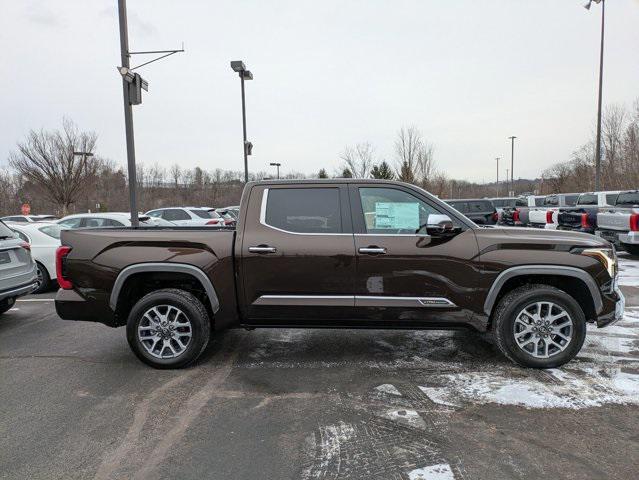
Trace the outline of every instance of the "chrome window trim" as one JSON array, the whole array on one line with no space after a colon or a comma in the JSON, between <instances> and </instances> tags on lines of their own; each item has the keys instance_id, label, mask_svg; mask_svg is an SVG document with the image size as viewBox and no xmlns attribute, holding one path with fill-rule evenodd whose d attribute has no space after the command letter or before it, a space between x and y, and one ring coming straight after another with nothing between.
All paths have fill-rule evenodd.
<instances>
[{"instance_id":1,"label":"chrome window trim","mask_svg":"<svg viewBox=\"0 0 639 480\"><path fill-rule=\"evenodd\" d=\"M352 233L312 233L294 232L282 229L271 225L266 223L266 213L267 203L269 188L265 188L262 194L262 198L260 210L260 214L259 223L264 226L277 231L293 235L312 236L352 236ZM328 188L337 188L335 187L325 187Z\"/></svg>"},{"instance_id":2,"label":"chrome window trim","mask_svg":"<svg viewBox=\"0 0 639 480\"><path fill-rule=\"evenodd\" d=\"M409 297L387 296L345 295L262 295L255 300L251 305L258 306L339 306L362 307L384 307L441 308L454 308L457 306L453 302L446 298L440 297Z\"/></svg>"},{"instance_id":3,"label":"chrome window trim","mask_svg":"<svg viewBox=\"0 0 639 480\"><path fill-rule=\"evenodd\" d=\"M361 233L355 233L354 235L357 237L410 237L427 238L431 238L431 235L427 234L417 234L419 233L413 234L389 234Z\"/></svg>"}]
</instances>

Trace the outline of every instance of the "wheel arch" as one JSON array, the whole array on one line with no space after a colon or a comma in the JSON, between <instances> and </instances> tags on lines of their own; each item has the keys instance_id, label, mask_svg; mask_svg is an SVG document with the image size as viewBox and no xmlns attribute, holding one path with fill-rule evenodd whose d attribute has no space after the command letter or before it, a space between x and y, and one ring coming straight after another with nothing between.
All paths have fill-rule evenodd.
<instances>
[{"instance_id":1,"label":"wheel arch","mask_svg":"<svg viewBox=\"0 0 639 480\"><path fill-rule=\"evenodd\" d=\"M164 262L157 262L153 263L141 263L128 266L119 273L114 284L110 295L109 304L110 308L115 312L117 308L122 289L125 285L127 280L135 275L149 273L177 273L189 276L195 279L202 287L206 293L212 313L215 314L219 309L219 299L215 289L212 283L208 277L200 268L187 264Z\"/></svg>"},{"instance_id":2,"label":"wheel arch","mask_svg":"<svg viewBox=\"0 0 639 480\"><path fill-rule=\"evenodd\" d=\"M576 288L569 288L567 292L578 300L588 300L578 298L575 292L579 293L580 283L587 290L592 301L592 305L585 304L584 313L589 316L587 311L591 308L594 315L599 314L603 307L603 303L600 290L594 279L586 271L574 267L550 265L529 265L512 267L500 273L493 283L489 291L484 304L484 313L490 317L496 305L505 292L510 291L512 288L503 289L514 281L527 279L522 283L543 283L543 279L568 280L578 280L574 283ZM548 284L555 285L552 281Z\"/></svg>"}]
</instances>

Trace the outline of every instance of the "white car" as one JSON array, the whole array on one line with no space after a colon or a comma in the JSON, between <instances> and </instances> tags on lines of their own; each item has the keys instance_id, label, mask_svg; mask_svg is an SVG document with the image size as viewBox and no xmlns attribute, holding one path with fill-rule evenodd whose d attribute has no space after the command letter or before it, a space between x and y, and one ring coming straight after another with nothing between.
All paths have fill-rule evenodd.
<instances>
[{"instance_id":1,"label":"white car","mask_svg":"<svg viewBox=\"0 0 639 480\"><path fill-rule=\"evenodd\" d=\"M111 227L118 227L131 226L130 217L130 213L118 212L110 212L106 213L86 213L69 215L55 222L67 229L86 228ZM138 217L140 226L156 226L149 217L141 215Z\"/></svg>"},{"instance_id":2,"label":"white car","mask_svg":"<svg viewBox=\"0 0 639 480\"><path fill-rule=\"evenodd\" d=\"M203 226L208 225L212 226L225 225L224 218L214 211L214 209L207 207L168 207L148 211L146 215L167 220L179 226Z\"/></svg>"},{"instance_id":3,"label":"white car","mask_svg":"<svg viewBox=\"0 0 639 480\"><path fill-rule=\"evenodd\" d=\"M34 222L28 223L6 222L6 225L14 231L22 240L30 245L31 255L36 263L37 273L37 288L31 293L42 293L48 290L51 286L52 281L56 280L55 252L60 245L60 236L61 226L55 223L47 222Z\"/></svg>"},{"instance_id":4,"label":"white car","mask_svg":"<svg viewBox=\"0 0 639 480\"><path fill-rule=\"evenodd\" d=\"M52 221L57 220L58 217L54 215L13 215L11 216L7 216L0 218L2 220L6 222L29 223L45 221Z\"/></svg>"}]
</instances>

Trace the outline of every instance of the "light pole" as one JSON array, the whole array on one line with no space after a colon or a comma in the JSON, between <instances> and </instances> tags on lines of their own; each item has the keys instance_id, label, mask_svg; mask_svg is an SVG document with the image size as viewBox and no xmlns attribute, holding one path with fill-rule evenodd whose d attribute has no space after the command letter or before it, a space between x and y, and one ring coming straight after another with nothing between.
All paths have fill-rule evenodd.
<instances>
[{"instance_id":1,"label":"light pole","mask_svg":"<svg viewBox=\"0 0 639 480\"><path fill-rule=\"evenodd\" d=\"M269 166L276 166L277 168L277 179L280 179L280 175L279 171L281 164L282 163L273 162L269 164L271 165Z\"/></svg>"},{"instance_id":2,"label":"light pole","mask_svg":"<svg viewBox=\"0 0 639 480\"><path fill-rule=\"evenodd\" d=\"M499 196L499 163L500 157L496 157L496 186L497 196Z\"/></svg>"},{"instance_id":3,"label":"light pole","mask_svg":"<svg viewBox=\"0 0 639 480\"><path fill-rule=\"evenodd\" d=\"M244 84L245 80L252 80L253 76L251 72L247 70L243 61L231 61L231 67L233 71L237 72L241 80L241 90L242 110L243 132L244 167L245 184L248 180L248 161L247 156L252 154L252 143L247 141L246 124L245 95L245 89Z\"/></svg>"},{"instance_id":4,"label":"light pole","mask_svg":"<svg viewBox=\"0 0 639 480\"><path fill-rule=\"evenodd\" d=\"M601 128L602 106L602 92L603 70L604 35L605 15L605 0L589 0L585 7L585 8L589 10L593 1L602 4L601 19L600 59L599 72L598 101L597 124L595 163L595 191L600 191L601 150Z\"/></svg>"},{"instance_id":5,"label":"light pole","mask_svg":"<svg viewBox=\"0 0 639 480\"><path fill-rule=\"evenodd\" d=\"M511 137L507 137L511 140L511 163L510 176L511 174L510 183L511 187L513 191L513 196L514 194L514 140L518 137L514 136L509 136Z\"/></svg>"}]
</instances>

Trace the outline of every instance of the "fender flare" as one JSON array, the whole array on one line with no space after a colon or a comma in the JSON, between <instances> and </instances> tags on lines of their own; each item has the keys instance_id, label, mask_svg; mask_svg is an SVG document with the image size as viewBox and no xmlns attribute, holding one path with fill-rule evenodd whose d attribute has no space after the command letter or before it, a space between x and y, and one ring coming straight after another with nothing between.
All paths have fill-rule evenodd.
<instances>
[{"instance_id":1,"label":"fender flare","mask_svg":"<svg viewBox=\"0 0 639 480\"><path fill-rule=\"evenodd\" d=\"M110 297L109 304L110 308L115 312L120 292L127 279L134 274L152 272L184 273L193 277L201 283L206 292L209 299L212 310L215 315L219 309L219 300L216 291L207 275L200 269L192 265L186 264L166 262L156 262L154 263L143 263L131 265L124 268L118 275L113 286Z\"/></svg>"},{"instance_id":2,"label":"fender flare","mask_svg":"<svg viewBox=\"0 0 639 480\"><path fill-rule=\"evenodd\" d=\"M565 266L547 265L526 265L524 266L515 266L507 269L500 273L493 283L489 291L484 304L484 311L486 315L490 316L500 290L507 281L515 277L527 275L550 275L570 277L583 281L589 290L593 300L596 313L599 314L603 308L603 304L600 290L592 276L585 271L578 268Z\"/></svg>"}]
</instances>

